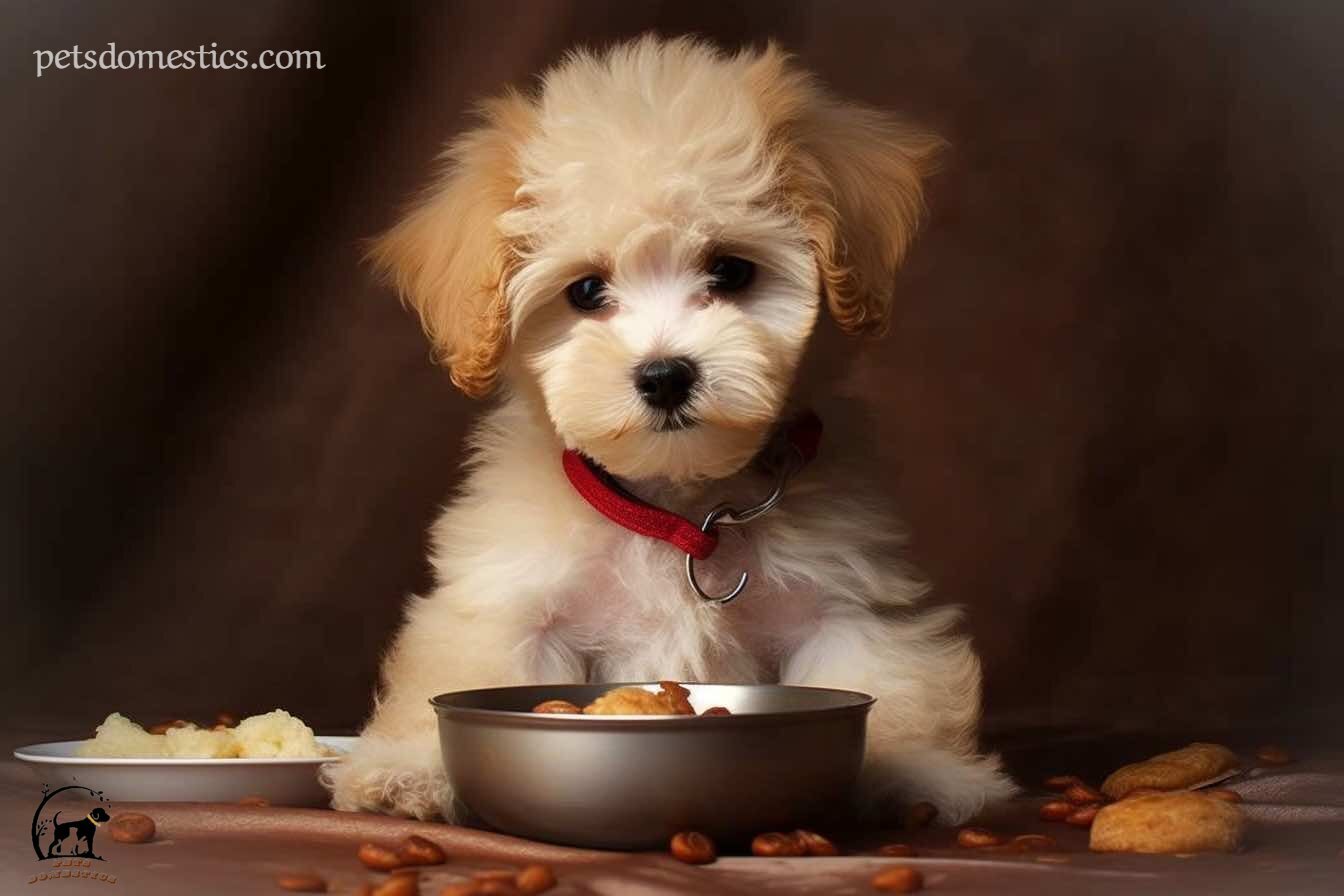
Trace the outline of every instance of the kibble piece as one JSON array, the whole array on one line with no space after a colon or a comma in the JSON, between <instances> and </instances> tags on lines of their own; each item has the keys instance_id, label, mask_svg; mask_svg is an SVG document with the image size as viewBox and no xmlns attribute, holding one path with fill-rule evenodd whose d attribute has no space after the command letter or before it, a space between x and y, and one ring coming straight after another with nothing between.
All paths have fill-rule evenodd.
<instances>
[{"instance_id":1,"label":"kibble piece","mask_svg":"<svg viewBox=\"0 0 1344 896\"><path fill-rule=\"evenodd\" d=\"M794 838L802 844L807 855L812 856L833 856L838 855L838 849L832 841L816 832L800 829L793 833Z\"/></svg>"},{"instance_id":2,"label":"kibble piece","mask_svg":"<svg viewBox=\"0 0 1344 896\"><path fill-rule=\"evenodd\" d=\"M957 838L958 845L969 848L980 848L1001 845L1005 842L1002 837L984 828L974 827L960 829Z\"/></svg>"},{"instance_id":3,"label":"kibble piece","mask_svg":"<svg viewBox=\"0 0 1344 896\"><path fill-rule=\"evenodd\" d=\"M1264 745L1256 750L1256 758L1261 765L1272 766L1279 766L1293 763L1293 758L1286 750L1276 745Z\"/></svg>"},{"instance_id":4,"label":"kibble piece","mask_svg":"<svg viewBox=\"0 0 1344 896\"><path fill-rule=\"evenodd\" d=\"M695 865L712 863L717 857L717 851L714 842L707 836L698 832L689 831L676 833L671 839L669 849L672 856L682 862Z\"/></svg>"},{"instance_id":5,"label":"kibble piece","mask_svg":"<svg viewBox=\"0 0 1344 896\"><path fill-rule=\"evenodd\" d=\"M1039 811L1039 816L1042 820L1051 821L1063 821L1076 810L1077 806L1068 802L1055 800L1043 804Z\"/></svg>"},{"instance_id":6,"label":"kibble piece","mask_svg":"<svg viewBox=\"0 0 1344 896\"><path fill-rule=\"evenodd\" d=\"M716 706L705 710L701 715L704 716L729 716L733 714L725 707Z\"/></svg>"},{"instance_id":7,"label":"kibble piece","mask_svg":"<svg viewBox=\"0 0 1344 896\"><path fill-rule=\"evenodd\" d=\"M419 876L417 872L405 870L396 871L373 890L373 896L419 896Z\"/></svg>"},{"instance_id":8,"label":"kibble piece","mask_svg":"<svg viewBox=\"0 0 1344 896\"><path fill-rule=\"evenodd\" d=\"M146 843L154 838L156 831L156 825L152 818L141 813L127 812L117 814L107 824L107 830L112 839L120 843L135 844Z\"/></svg>"},{"instance_id":9,"label":"kibble piece","mask_svg":"<svg viewBox=\"0 0 1344 896\"><path fill-rule=\"evenodd\" d=\"M517 874L515 882L518 890L527 896L532 896L548 891L556 885L556 877L549 866L541 864L534 864L526 867Z\"/></svg>"},{"instance_id":10,"label":"kibble piece","mask_svg":"<svg viewBox=\"0 0 1344 896\"><path fill-rule=\"evenodd\" d=\"M911 805L905 816L905 826L907 830L918 830L928 827L935 819L938 814L938 808L929 802L918 802Z\"/></svg>"},{"instance_id":11,"label":"kibble piece","mask_svg":"<svg viewBox=\"0 0 1344 896\"><path fill-rule=\"evenodd\" d=\"M476 896L479 892L476 882L470 881L450 883L441 889L438 896Z\"/></svg>"},{"instance_id":12,"label":"kibble piece","mask_svg":"<svg viewBox=\"0 0 1344 896\"><path fill-rule=\"evenodd\" d=\"M1166 791L1198 786L1224 777L1239 768L1240 764L1235 754L1228 748L1219 744L1193 743L1184 748L1155 756L1150 759L1124 766L1113 773L1102 784L1101 791L1112 799L1121 799L1133 790L1143 787L1154 788Z\"/></svg>"},{"instance_id":13,"label":"kibble piece","mask_svg":"<svg viewBox=\"0 0 1344 896\"><path fill-rule=\"evenodd\" d=\"M751 846L753 855L767 857L793 857L806 855L806 846L797 838L790 834L771 832L758 835L753 840Z\"/></svg>"},{"instance_id":14,"label":"kibble piece","mask_svg":"<svg viewBox=\"0 0 1344 896\"><path fill-rule=\"evenodd\" d=\"M447 858L445 851L435 843L423 837L416 835L410 835L397 846L396 855L401 865L412 866L422 866L443 864Z\"/></svg>"},{"instance_id":15,"label":"kibble piece","mask_svg":"<svg viewBox=\"0 0 1344 896\"><path fill-rule=\"evenodd\" d=\"M583 710L575 704L568 701L557 699L542 702L531 709L531 713L548 714L582 714Z\"/></svg>"},{"instance_id":16,"label":"kibble piece","mask_svg":"<svg viewBox=\"0 0 1344 896\"><path fill-rule=\"evenodd\" d=\"M1081 778L1073 775L1058 775L1047 778L1044 783L1046 788L1053 791L1063 792L1073 785L1083 783Z\"/></svg>"},{"instance_id":17,"label":"kibble piece","mask_svg":"<svg viewBox=\"0 0 1344 896\"><path fill-rule=\"evenodd\" d=\"M923 876L918 870L908 866L895 865L880 872L871 879L871 885L874 889L886 892L905 893L912 893L921 890L924 884Z\"/></svg>"},{"instance_id":18,"label":"kibble piece","mask_svg":"<svg viewBox=\"0 0 1344 896\"><path fill-rule=\"evenodd\" d=\"M279 875L276 880L277 885L282 889L292 892L315 893L325 893L328 889L327 881L322 877L313 873L298 872Z\"/></svg>"},{"instance_id":19,"label":"kibble piece","mask_svg":"<svg viewBox=\"0 0 1344 896\"><path fill-rule=\"evenodd\" d=\"M678 714L695 715L695 710L689 701L690 691L677 682L668 680L659 681L661 692L676 709Z\"/></svg>"},{"instance_id":20,"label":"kibble piece","mask_svg":"<svg viewBox=\"0 0 1344 896\"><path fill-rule=\"evenodd\" d=\"M1093 823L1101 807L1100 803L1082 806L1077 808L1068 816L1063 820L1068 824L1078 827L1090 827Z\"/></svg>"},{"instance_id":21,"label":"kibble piece","mask_svg":"<svg viewBox=\"0 0 1344 896\"><path fill-rule=\"evenodd\" d=\"M887 857L905 858L917 856L917 852L914 848L908 844L901 843L885 844L877 849L878 854Z\"/></svg>"},{"instance_id":22,"label":"kibble piece","mask_svg":"<svg viewBox=\"0 0 1344 896\"><path fill-rule=\"evenodd\" d=\"M402 861L394 850L384 846L372 843L364 843L359 848L357 854L359 861L366 867L372 870L388 871L402 867Z\"/></svg>"},{"instance_id":23,"label":"kibble piece","mask_svg":"<svg viewBox=\"0 0 1344 896\"><path fill-rule=\"evenodd\" d=\"M1092 826L1089 845L1093 851L1173 854L1215 851L1232 852L1239 848L1245 827L1245 817L1237 806L1193 792L1173 792L1124 800L1101 809Z\"/></svg>"},{"instance_id":24,"label":"kibble piece","mask_svg":"<svg viewBox=\"0 0 1344 896\"><path fill-rule=\"evenodd\" d=\"M1015 837L1012 842L1014 846L1026 850L1051 850L1057 848L1057 842L1050 836L1039 834L1023 834Z\"/></svg>"},{"instance_id":25,"label":"kibble piece","mask_svg":"<svg viewBox=\"0 0 1344 896\"><path fill-rule=\"evenodd\" d=\"M1064 799L1076 805L1085 805L1104 802L1106 798L1100 791L1080 781L1069 786L1064 792Z\"/></svg>"}]
</instances>

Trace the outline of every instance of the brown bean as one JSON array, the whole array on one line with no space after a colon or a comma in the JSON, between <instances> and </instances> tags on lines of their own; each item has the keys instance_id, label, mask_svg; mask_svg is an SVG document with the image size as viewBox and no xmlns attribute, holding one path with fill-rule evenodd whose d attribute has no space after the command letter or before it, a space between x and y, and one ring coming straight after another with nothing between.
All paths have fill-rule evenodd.
<instances>
[{"instance_id":1,"label":"brown bean","mask_svg":"<svg viewBox=\"0 0 1344 896\"><path fill-rule=\"evenodd\" d=\"M270 805L267 799L259 795L250 795L242 798L238 801L238 805L242 806L262 808Z\"/></svg>"},{"instance_id":2,"label":"brown bean","mask_svg":"<svg viewBox=\"0 0 1344 896\"><path fill-rule=\"evenodd\" d=\"M1076 805L1086 805L1104 802L1107 798L1098 790L1084 783L1080 782L1069 786L1062 794L1066 800Z\"/></svg>"},{"instance_id":3,"label":"brown bean","mask_svg":"<svg viewBox=\"0 0 1344 896\"><path fill-rule=\"evenodd\" d=\"M542 702L538 704L531 709L531 713L548 714L582 714L582 709L575 704L564 700L556 699Z\"/></svg>"},{"instance_id":4,"label":"brown bean","mask_svg":"<svg viewBox=\"0 0 1344 896\"><path fill-rule=\"evenodd\" d=\"M417 872L403 870L396 871L380 884L376 885L373 891L373 896L419 896L419 876Z\"/></svg>"},{"instance_id":5,"label":"brown bean","mask_svg":"<svg viewBox=\"0 0 1344 896\"><path fill-rule=\"evenodd\" d=\"M532 896L548 891L556 885L556 876L549 866L542 864L532 864L518 872L515 882L518 890L527 896Z\"/></svg>"},{"instance_id":6,"label":"brown bean","mask_svg":"<svg viewBox=\"0 0 1344 896\"><path fill-rule=\"evenodd\" d=\"M1101 804L1089 804L1091 805L1080 806L1066 818L1064 819L1067 824L1079 827L1090 828L1097 814L1101 808Z\"/></svg>"},{"instance_id":7,"label":"brown bean","mask_svg":"<svg viewBox=\"0 0 1344 896\"><path fill-rule=\"evenodd\" d=\"M1004 838L984 828L974 827L968 827L960 830L957 836L958 845L969 848L981 848L1000 845L1004 844Z\"/></svg>"},{"instance_id":8,"label":"brown bean","mask_svg":"<svg viewBox=\"0 0 1344 896\"><path fill-rule=\"evenodd\" d=\"M438 896L476 896L479 892L477 883L473 881L466 881L448 884L440 890Z\"/></svg>"},{"instance_id":9,"label":"brown bean","mask_svg":"<svg viewBox=\"0 0 1344 896\"><path fill-rule=\"evenodd\" d=\"M278 875L275 881L279 887L290 892L319 893L327 892L328 888L327 882L322 876L312 873L297 872Z\"/></svg>"},{"instance_id":10,"label":"brown bean","mask_svg":"<svg viewBox=\"0 0 1344 896\"><path fill-rule=\"evenodd\" d=\"M714 842L707 836L701 833L693 831L676 833L671 839L669 849L672 856L682 862L695 865L712 863L717 857L717 851Z\"/></svg>"},{"instance_id":11,"label":"brown bean","mask_svg":"<svg viewBox=\"0 0 1344 896\"><path fill-rule=\"evenodd\" d=\"M1268 766L1280 766L1292 763L1294 759L1286 750L1276 745L1265 745L1258 748L1255 755L1260 764Z\"/></svg>"},{"instance_id":12,"label":"brown bean","mask_svg":"<svg viewBox=\"0 0 1344 896\"><path fill-rule=\"evenodd\" d=\"M918 870L908 866L895 865L878 873L871 879L871 885L874 889L886 892L905 893L912 893L921 890L924 884L923 875Z\"/></svg>"},{"instance_id":13,"label":"brown bean","mask_svg":"<svg viewBox=\"0 0 1344 896\"><path fill-rule=\"evenodd\" d=\"M1168 793L1171 791L1165 791L1157 788L1145 787L1139 787L1127 792L1121 799L1123 800L1141 796L1155 795L1158 794Z\"/></svg>"},{"instance_id":14,"label":"brown bean","mask_svg":"<svg viewBox=\"0 0 1344 896\"><path fill-rule=\"evenodd\" d=\"M357 854L358 859L366 867L372 870L389 871L401 867L402 863L397 853L390 848L380 845L366 842L359 847Z\"/></svg>"},{"instance_id":15,"label":"brown bean","mask_svg":"<svg viewBox=\"0 0 1344 896\"><path fill-rule=\"evenodd\" d=\"M812 831L800 829L795 831L793 835L803 846L808 856L834 856L840 852L833 842L824 836Z\"/></svg>"},{"instance_id":16,"label":"brown bean","mask_svg":"<svg viewBox=\"0 0 1344 896\"><path fill-rule=\"evenodd\" d=\"M1023 834L1014 837L1012 844L1017 847L1030 850L1050 850L1057 848L1057 842L1050 836L1039 834Z\"/></svg>"},{"instance_id":17,"label":"brown bean","mask_svg":"<svg viewBox=\"0 0 1344 896\"><path fill-rule=\"evenodd\" d=\"M725 707L720 706L716 706L708 709L701 713L702 716L728 716L733 714Z\"/></svg>"},{"instance_id":18,"label":"brown bean","mask_svg":"<svg viewBox=\"0 0 1344 896\"><path fill-rule=\"evenodd\" d=\"M1239 792L1229 788L1212 788L1207 790L1197 791L1211 798L1230 803L1242 803L1243 797Z\"/></svg>"},{"instance_id":19,"label":"brown bean","mask_svg":"<svg viewBox=\"0 0 1344 896\"><path fill-rule=\"evenodd\" d=\"M913 857L917 855L917 851L913 847L908 844L901 843L885 844L877 849L878 854L887 857Z\"/></svg>"},{"instance_id":20,"label":"brown bean","mask_svg":"<svg viewBox=\"0 0 1344 896\"><path fill-rule=\"evenodd\" d=\"M759 834L753 840L751 846L753 855L768 857L793 857L806 855L806 845L793 835L775 832Z\"/></svg>"},{"instance_id":21,"label":"brown bean","mask_svg":"<svg viewBox=\"0 0 1344 896\"><path fill-rule=\"evenodd\" d=\"M917 830L925 828L932 824L938 814L938 808L929 802L918 802L911 805L905 815L905 829L910 830Z\"/></svg>"},{"instance_id":22,"label":"brown bean","mask_svg":"<svg viewBox=\"0 0 1344 896\"><path fill-rule=\"evenodd\" d=\"M1072 775L1057 775L1049 777L1045 780L1044 785L1049 790L1061 792L1076 784L1083 784L1082 778Z\"/></svg>"},{"instance_id":23,"label":"brown bean","mask_svg":"<svg viewBox=\"0 0 1344 896\"><path fill-rule=\"evenodd\" d=\"M1042 820L1049 821L1062 821L1077 808L1072 804L1064 801L1055 800L1048 802L1041 806L1039 812L1039 816Z\"/></svg>"},{"instance_id":24,"label":"brown bean","mask_svg":"<svg viewBox=\"0 0 1344 896\"><path fill-rule=\"evenodd\" d=\"M402 840L395 851L401 865L408 866L442 865L447 859L445 851L435 843L421 836L411 835Z\"/></svg>"},{"instance_id":25,"label":"brown bean","mask_svg":"<svg viewBox=\"0 0 1344 896\"><path fill-rule=\"evenodd\" d=\"M146 843L154 838L156 831L156 825L152 818L144 814L132 812L118 813L107 824L107 830L112 839L120 843L135 844Z\"/></svg>"}]
</instances>

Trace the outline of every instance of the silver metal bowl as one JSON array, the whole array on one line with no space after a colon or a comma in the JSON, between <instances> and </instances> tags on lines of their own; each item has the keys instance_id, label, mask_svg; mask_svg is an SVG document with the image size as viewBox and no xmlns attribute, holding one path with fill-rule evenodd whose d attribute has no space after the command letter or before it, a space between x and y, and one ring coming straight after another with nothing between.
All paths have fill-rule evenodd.
<instances>
[{"instance_id":1,"label":"silver metal bowl","mask_svg":"<svg viewBox=\"0 0 1344 896\"><path fill-rule=\"evenodd\" d=\"M732 711L730 716L600 716L533 714L530 708L546 700L561 699L583 706L610 689L627 685L617 683L594 685L550 685L469 690L439 695L431 701L438 715L441 747L447 772L457 798L484 822L505 833L562 844L617 849L661 848L679 830L698 830L723 843L739 842L764 831L791 830L846 805L857 780L863 757L867 714L875 699L860 692L775 685L686 685L697 711L720 705ZM656 691L658 684L632 683Z\"/></svg>"}]
</instances>

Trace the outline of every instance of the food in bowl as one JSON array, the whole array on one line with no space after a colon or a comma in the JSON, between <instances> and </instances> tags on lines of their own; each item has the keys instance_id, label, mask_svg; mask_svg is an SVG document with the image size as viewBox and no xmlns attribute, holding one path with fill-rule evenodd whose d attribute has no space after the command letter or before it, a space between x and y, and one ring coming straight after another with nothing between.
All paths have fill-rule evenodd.
<instances>
[{"instance_id":1,"label":"food in bowl","mask_svg":"<svg viewBox=\"0 0 1344 896\"><path fill-rule=\"evenodd\" d=\"M675 833L694 830L723 845L743 846L761 832L826 827L833 813L847 814L862 763L866 717L874 698L857 692L782 685L685 683L689 701L702 715L653 715L543 714L530 711L545 701L562 700L582 709L615 689L632 686L656 695L664 690L661 681L596 684L554 684L478 689L438 695L431 701L438 716L442 757L452 791L468 811L499 832L577 846L635 850L666 847ZM732 711L724 718L707 718L702 714L719 705Z\"/></svg>"},{"instance_id":2,"label":"food in bowl","mask_svg":"<svg viewBox=\"0 0 1344 896\"><path fill-rule=\"evenodd\" d=\"M281 709L245 718L233 727L202 728L191 723L167 729L163 734L152 733L121 713L113 712L98 726L94 738L81 744L76 753L82 757L135 758L314 758L340 755L339 751L318 742L312 729L300 719Z\"/></svg>"},{"instance_id":3,"label":"food in bowl","mask_svg":"<svg viewBox=\"0 0 1344 896\"><path fill-rule=\"evenodd\" d=\"M533 707L532 712L543 714L636 715L696 715L696 711L689 701L690 691L677 682L665 680L659 682L660 690L655 692L639 687L623 686L607 691L582 708L565 700L555 699L545 701ZM702 715L713 716L730 715L729 711L723 707L716 706L706 710Z\"/></svg>"}]
</instances>

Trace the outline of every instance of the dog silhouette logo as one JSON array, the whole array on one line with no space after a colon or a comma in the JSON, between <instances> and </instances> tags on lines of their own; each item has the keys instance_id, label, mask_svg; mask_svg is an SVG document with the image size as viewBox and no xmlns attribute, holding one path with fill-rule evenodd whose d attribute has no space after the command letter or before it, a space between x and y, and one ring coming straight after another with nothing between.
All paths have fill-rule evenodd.
<instances>
[{"instance_id":1,"label":"dog silhouette logo","mask_svg":"<svg viewBox=\"0 0 1344 896\"><path fill-rule=\"evenodd\" d=\"M99 827L110 820L110 802L103 793L81 785L70 785L53 790L44 785L43 797L34 814L31 829L33 847L39 861L72 858L106 860L95 853L94 846ZM95 804L88 807L89 799L82 799L78 805L65 805L48 816L44 814L48 804L57 795L73 791L77 797L87 794Z\"/></svg>"}]
</instances>

